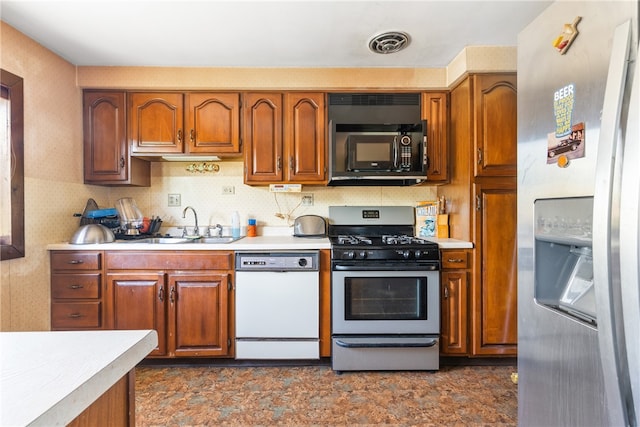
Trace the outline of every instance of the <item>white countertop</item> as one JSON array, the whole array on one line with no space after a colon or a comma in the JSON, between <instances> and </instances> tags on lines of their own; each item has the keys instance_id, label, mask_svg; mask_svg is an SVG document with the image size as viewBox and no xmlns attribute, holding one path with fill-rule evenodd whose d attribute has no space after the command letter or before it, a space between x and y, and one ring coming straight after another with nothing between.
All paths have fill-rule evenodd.
<instances>
[{"instance_id":1,"label":"white countertop","mask_svg":"<svg viewBox=\"0 0 640 427\"><path fill-rule=\"evenodd\" d=\"M46 249L53 250L230 250L234 251L251 250L306 250L331 249L329 238L308 238L280 235L266 235L268 236L244 237L232 243L213 244L193 243L159 244L137 243L133 241L118 241L113 243L80 245L76 244L62 243L49 244ZM473 243L454 239L446 239L428 238L427 240L437 243L441 249L473 248Z\"/></svg>"},{"instance_id":2,"label":"white countertop","mask_svg":"<svg viewBox=\"0 0 640 427\"><path fill-rule=\"evenodd\" d=\"M50 250L230 250L234 251L249 250L293 250L316 249L329 249L331 246L328 238L306 238L290 236L271 235L269 236L243 237L239 240L229 243L210 244L208 243L190 243L160 244L138 243L135 241L118 241L113 243L97 244L90 244L82 245L65 243L51 244L46 247Z\"/></svg>"},{"instance_id":3,"label":"white countertop","mask_svg":"<svg viewBox=\"0 0 640 427\"><path fill-rule=\"evenodd\" d=\"M425 239L437 243L441 249L469 249L474 247L472 242L455 239L449 238L432 238L430 237Z\"/></svg>"},{"instance_id":4,"label":"white countertop","mask_svg":"<svg viewBox=\"0 0 640 427\"><path fill-rule=\"evenodd\" d=\"M157 344L157 333L152 330L135 331L67 331L45 332L0 332L0 426L48 426L68 424L150 353Z\"/></svg>"}]
</instances>

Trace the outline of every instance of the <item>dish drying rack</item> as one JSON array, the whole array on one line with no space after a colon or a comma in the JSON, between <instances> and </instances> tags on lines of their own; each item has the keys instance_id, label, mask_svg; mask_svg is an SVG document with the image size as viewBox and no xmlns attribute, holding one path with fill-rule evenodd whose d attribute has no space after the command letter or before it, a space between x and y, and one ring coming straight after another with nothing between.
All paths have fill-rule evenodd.
<instances>
[{"instance_id":1,"label":"dish drying rack","mask_svg":"<svg viewBox=\"0 0 640 427\"><path fill-rule=\"evenodd\" d=\"M110 229L114 232L116 239L123 240L132 240L144 238L157 235L162 223L160 216L155 216L150 219L148 230L144 232L140 231L139 235L128 235L122 232L120 222L116 208L100 209L94 199L89 198L83 212L74 214L75 217L80 217L80 225L91 224L102 224Z\"/></svg>"}]
</instances>

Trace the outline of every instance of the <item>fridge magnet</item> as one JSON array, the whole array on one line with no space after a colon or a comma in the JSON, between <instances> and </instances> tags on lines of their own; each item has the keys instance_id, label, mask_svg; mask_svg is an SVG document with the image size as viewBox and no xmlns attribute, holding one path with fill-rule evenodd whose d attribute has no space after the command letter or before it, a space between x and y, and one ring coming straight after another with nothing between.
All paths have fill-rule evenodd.
<instances>
[{"instance_id":1,"label":"fridge magnet","mask_svg":"<svg viewBox=\"0 0 640 427\"><path fill-rule=\"evenodd\" d=\"M565 23L562 31L560 35L554 40L553 45L560 54L563 55L567 52L569 48L578 34L577 26L581 19L581 17L579 16L575 18L572 24Z\"/></svg>"},{"instance_id":2,"label":"fridge magnet","mask_svg":"<svg viewBox=\"0 0 640 427\"><path fill-rule=\"evenodd\" d=\"M572 130L572 117L575 101L575 84L568 84L554 92L553 101L554 116L556 123L555 137L561 138L570 134Z\"/></svg>"},{"instance_id":3,"label":"fridge magnet","mask_svg":"<svg viewBox=\"0 0 640 427\"><path fill-rule=\"evenodd\" d=\"M557 163L558 167L567 167L569 164L569 160L584 157L585 153L585 127L583 121L571 127L571 130L568 135L558 138L554 132L548 134L547 159L547 164Z\"/></svg>"}]
</instances>

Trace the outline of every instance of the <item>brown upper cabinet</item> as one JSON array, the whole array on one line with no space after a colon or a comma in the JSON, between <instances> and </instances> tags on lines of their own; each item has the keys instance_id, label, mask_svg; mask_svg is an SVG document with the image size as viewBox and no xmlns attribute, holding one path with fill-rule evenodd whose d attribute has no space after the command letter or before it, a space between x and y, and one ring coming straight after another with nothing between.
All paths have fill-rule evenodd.
<instances>
[{"instance_id":1,"label":"brown upper cabinet","mask_svg":"<svg viewBox=\"0 0 640 427\"><path fill-rule=\"evenodd\" d=\"M422 94L422 118L427 120L427 183L445 183L448 179L448 124L449 120L448 97L448 92L426 92Z\"/></svg>"},{"instance_id":2,"label":"brown upper cabinet","mask_svg":"<svg viewBox=\"0 0 640 427\"><path fill-rule=\"evenodd\" d=\"M326 182L326 106L324 93L288 92L271 92L267 93L244 93L244 111L243 132L246 146L244 152L245 184L256 185L285 182L307 184L321 184Z\"/></svg>"},{"instance_id":3,"label":"brown upper cabinet","mask_svg":"<svg viewBox=\"0 0 640 427\"><path fill-rule=\"evenodd\" d=\"M85 90L83 94L83 128L84 162L84 182L88 184L110 185L117 186L123 185L144 186L150 186L150 167L149 162L131 157L127 140L126 101L126 92L119 91Z\"/></svg>"},{"instance_id":4,"label":"brown upper cabinet","mask_svg":"<svg viewBox=\"0 0 640 427\"><path fill-rule=\"evenodd\" d=\"M515 141L517 141L517 79L515 75L496 74L472 75L473 85L475 135L475 154L474 173L475 177L492 176L516 176L517 153Z\"/></svg>"},{"instance_id":5,"label":"brown upper cabinet","mask_svg":"<svg viewBox=\"0 0 640 427\"><path fill-rule=\"evenodd\" d=\"M170 154L212 154L232 155L241 153L240 138L240 93L190 92L131 92L129 96L129 137L133 154L149 154L153 155Z\"/></svg>"}]
</instances>

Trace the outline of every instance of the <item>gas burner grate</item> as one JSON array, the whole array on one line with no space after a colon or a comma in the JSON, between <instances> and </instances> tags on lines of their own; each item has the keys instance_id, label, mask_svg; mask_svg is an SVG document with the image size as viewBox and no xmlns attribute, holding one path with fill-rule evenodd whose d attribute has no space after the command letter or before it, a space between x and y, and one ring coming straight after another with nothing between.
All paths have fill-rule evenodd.
<instances>
[{"instance_id":1,"label":"gas burner grate","mask_svg":"<svg viewBox=\"0 0 640 427\"><path fill-rule=\"evenodd\" d=\"M351 245L362 244L371 245L372 243L371 239L363 236L349 235L339 235L337 240L338 244L345 245Z\"/></svg>"},{"instance_id":2,"label":"gas burner grate","mask_svg":"<svg viewBox=\"0 0 640 427\"><path fill-rule=\"evenodd\" d=\"M383 235L381 240L383 244L392 245L398 245L419 244L429 244L430 242L424 239L419 238L407 235Z\"/></svg>"}]
</instances>

